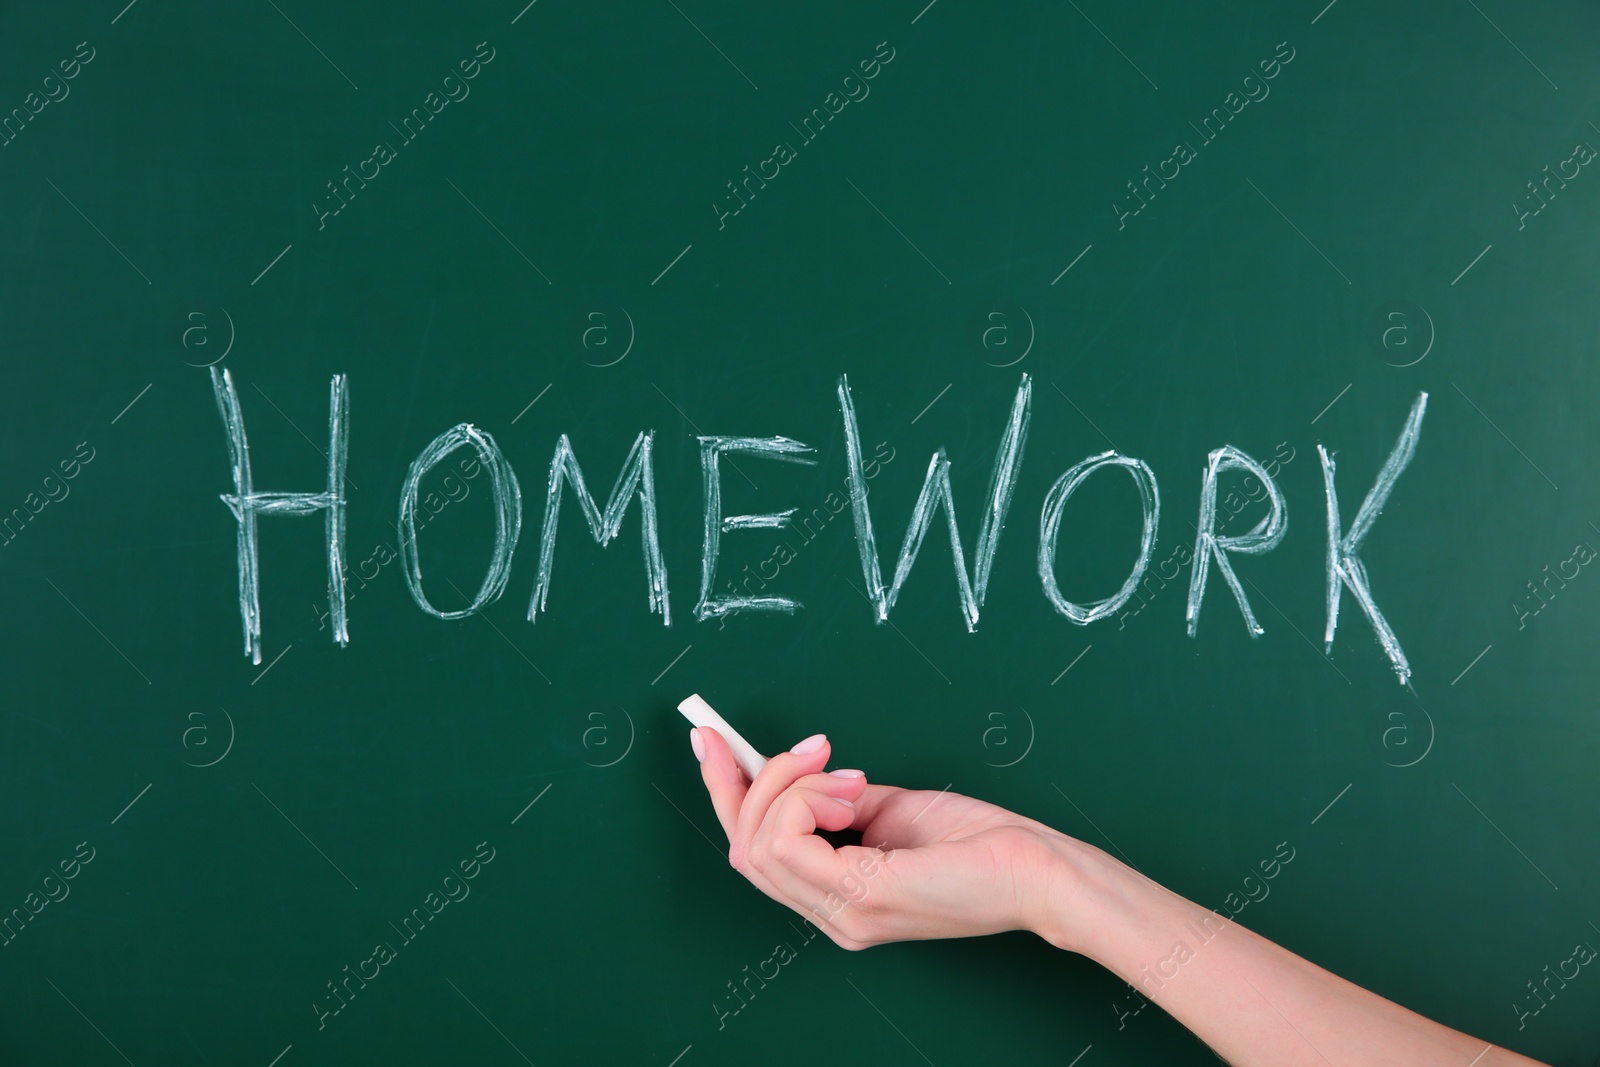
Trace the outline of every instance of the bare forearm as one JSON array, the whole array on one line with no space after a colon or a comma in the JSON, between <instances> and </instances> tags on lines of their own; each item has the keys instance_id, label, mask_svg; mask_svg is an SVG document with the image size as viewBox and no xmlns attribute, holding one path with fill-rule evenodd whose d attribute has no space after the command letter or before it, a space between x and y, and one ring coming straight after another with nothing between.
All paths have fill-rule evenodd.
<instances>
[{"instance_id":1,"label":"bare forearm","mask_svg":"<svg viewBox=\"0 0 1600 1067\"><path fill-rule=\"evenodd\" d=\"M1091 957L1135 987L1142 997L1161 1006L1236 1067L1293 1064L1437 1064L1452 1067L1500 1067L1537 1062L1433 1022L1325 970L1222 916L1182 898L1096 849L1071 840L1059 847L1050 915L1043 917L1038 932L1053 943Z\"/></svg>"}]
</instances>

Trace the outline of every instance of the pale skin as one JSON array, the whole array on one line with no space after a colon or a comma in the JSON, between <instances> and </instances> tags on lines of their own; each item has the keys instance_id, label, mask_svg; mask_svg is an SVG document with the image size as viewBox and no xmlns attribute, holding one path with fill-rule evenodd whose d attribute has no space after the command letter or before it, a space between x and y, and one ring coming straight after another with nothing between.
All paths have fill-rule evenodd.
<instances>
[{"instance_id":1,"label":"pale skin","mask_svg":"<svg viewBox=\"0 0 1600 1067\"><path fill-rule=\"evenodd\" d=\"M729 862L761 891L808 919L839 945L852 951L895 941L973 936L1016 930L1033 932L1058 948L1086 955L1118 975L1196 1034L1234 1067L1264 1067L1378 1064L1501 1067L1539 1063L1429 1020L1344 979L1170 891L1098 849L1008 810L959 794L872 784L857 770L824 771L832 749L818 734L771 759L753 782L744 774L716 729L692 729L691 741L718 818L729 840ZM864 844L836 849L814 833L818 830L860 830ZM1179 963L1172 959L1177 942L1200 946ZM1194 934L1204 920L1216 929L1203 944Z\"/></svg>"}]
</instances>

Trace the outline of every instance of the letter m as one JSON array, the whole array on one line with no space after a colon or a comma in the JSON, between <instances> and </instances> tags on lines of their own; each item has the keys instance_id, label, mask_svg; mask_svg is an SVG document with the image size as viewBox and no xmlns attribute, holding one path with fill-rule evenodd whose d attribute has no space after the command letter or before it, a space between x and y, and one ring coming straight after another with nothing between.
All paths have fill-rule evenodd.
<instances>
[{"instance_id":1,"label":"letter m","mask_svg":"<svg viewBox=\"0 0 1600 1067\"><path fill-rule=\"evenodd\" d=\"M649 611L661 613L664 625L670 625L667 572L658 539L656 494L652 460L653 430L639 434L602 511L591 495L567 434L560 435L549 469L549 478L537 573L528 612L530 623L545 609L551 579L563 482L571 484L593 539L603 547L619 533L626 508L635 494L639 498L642 526L642 545L647 579Z\"/></svg>"}]
</instances>

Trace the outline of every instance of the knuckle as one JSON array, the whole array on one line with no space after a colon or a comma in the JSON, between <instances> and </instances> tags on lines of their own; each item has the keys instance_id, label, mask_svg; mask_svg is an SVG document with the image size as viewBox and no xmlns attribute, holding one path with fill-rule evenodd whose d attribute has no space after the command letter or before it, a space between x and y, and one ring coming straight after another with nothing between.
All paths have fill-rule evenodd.
<instances>
[{"instance_id":1,"label":"knuckle","mask_svg":"<svg viewBox=\"0 0 1600 1067\"><path fill-rule=\"evenodd\" d=\"M793 849L791 840L781 835L772 839L767 845L766 851L775 864L783 865L791 857Z\"/></svg>"}]
</instances>

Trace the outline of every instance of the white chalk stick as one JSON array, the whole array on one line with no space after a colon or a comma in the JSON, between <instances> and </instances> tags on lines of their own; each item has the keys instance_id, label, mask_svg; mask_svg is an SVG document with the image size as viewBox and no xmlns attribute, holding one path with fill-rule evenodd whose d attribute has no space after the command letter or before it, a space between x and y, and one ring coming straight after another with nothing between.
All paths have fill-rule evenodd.
<instances>
[{"instance_id":1,"label":"white chalk stick","mask_svg":"<svg viewBox=\"0 0 1600 1067\"><path fill-rule=\"evenodd\" d=\"M678 705L678 709L695 727L708 727L717 730L728 744L737 763L753 781L768 761L698 694L692 694Z\"/></svg>"}]
</instances>

